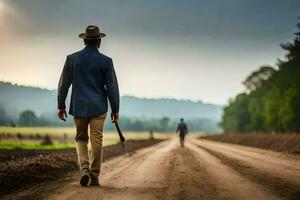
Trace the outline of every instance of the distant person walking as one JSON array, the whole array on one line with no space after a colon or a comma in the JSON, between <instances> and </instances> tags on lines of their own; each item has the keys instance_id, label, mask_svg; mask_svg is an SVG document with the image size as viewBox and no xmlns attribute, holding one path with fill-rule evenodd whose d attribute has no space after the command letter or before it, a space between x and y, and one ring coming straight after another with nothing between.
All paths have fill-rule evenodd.
<instances>
[{"instance_id":1,"label":"distant person walking","mask_svg":"<svg viewBox=\"0 0 300 200\"><path fill-rule=\"evenodd\" d=\"M154 140L154 130L152 128L150 131L150 140Z\"/></svg>"},{"instance_id":2,"label":"distant person walking","mask_svg":"<svg viewBox=\"0 0 300 200\"><path fill-rule=\"evenodd\" d=\"M185 122L184 124L184 119L182 118L181 117L180 122L177 127L176 133L179 133L179 135L181 147L185 147L184 146L185 135L188 134L188 128L186 124Z\"/></svg>"},{"instance_id":3,"label":"distant person walking","mask_svg":"<svg viewBox=\"0 0 300 200\"><path fill-rule=\"evenodd\" d=\"M112 59L99 52L101 40L106 35L100 32L99 27L91 25L86 28L85 33L82 33L78 36L83 39L85 46L82 50L72 54L67 57L58 85L58 117L64 121L67 116L65 102L70 85L72 85L72 91L69 114L73 115L76 128L76 149L81 172L80 184L83 186L91 185L98 186L99 184L98 178L101 170L102 154L102 147L103 129L104 123L108 109L108 104L107 99L109 100L112 112L111 117L113 122L117 121L119 117L119 91L117 79L114 68ZM87 145L90 138L91 144L91 153L89 158ZM90 126L90 135L88 135L88 126Z\"/></svg>"}]
</instances>

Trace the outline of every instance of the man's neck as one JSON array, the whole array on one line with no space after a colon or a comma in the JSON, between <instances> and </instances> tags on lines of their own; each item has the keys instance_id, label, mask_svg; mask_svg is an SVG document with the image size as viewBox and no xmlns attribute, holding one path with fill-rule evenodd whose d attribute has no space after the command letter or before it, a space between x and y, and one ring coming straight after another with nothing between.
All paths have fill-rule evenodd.
<instances>
[{"instance_id":1,"label":"man's neck","mask_svg":"<svg viewBox=\"0 0 300 200\"><path fill-rule=\"evenodd\" d=\"M86 45L86 47L91 48L97 48L98 50L98 46L96 45Z\"/></svg>"}]
</instances>

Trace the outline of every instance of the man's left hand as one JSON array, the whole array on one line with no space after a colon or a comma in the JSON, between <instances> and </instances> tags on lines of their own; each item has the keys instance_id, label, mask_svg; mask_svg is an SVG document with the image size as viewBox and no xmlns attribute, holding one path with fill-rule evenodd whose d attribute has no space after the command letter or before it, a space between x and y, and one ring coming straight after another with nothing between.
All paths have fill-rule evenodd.
<instances>
[{"instance_id":1,"label":"man's left hand","mask_svg":"<svg viewBox=\"0 0 300 200\"><path fill-rule=\"evenodd\" d=\"M58 118L64 121L66 121L67 115L66 109L59 109L58 114Z\"/></svg>"},{"instance_id":2,"label":"man's left hand","mask_svg":"<svg viewBox=\"0 0 300 200\"><path fill-rule=\"evenodd\" d=\"M119 117L119 113L111 113L111 117L112 123L114 123L118 121Z\"/></svg>"}]
</instances>

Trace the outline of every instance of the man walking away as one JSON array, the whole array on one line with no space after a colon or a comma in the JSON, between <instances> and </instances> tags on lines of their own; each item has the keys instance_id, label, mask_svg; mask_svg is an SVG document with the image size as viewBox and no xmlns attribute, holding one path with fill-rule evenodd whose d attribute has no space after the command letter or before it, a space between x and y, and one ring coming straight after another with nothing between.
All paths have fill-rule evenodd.
<instances>
[{"instance_id":1,"label":"man walking away","mask_svg":"<svg viewBox=\"0 0 300 200\"><path fill-rule=\"evenodd\" d=\"M81 172L80 184L83 186L91 185L98 186L99 184L98 178L101 170L102 154L102 148L103 128L108 108L107 98L109 100L112 112L111 117L113 122L117 121L119 117L119 91L117 79L114 68L113 63L111 58L106 56L98 51L101 43L101 38L105 37L105 34L100 32L99 27L91 25L86 28L86 32L79 35L84 41L85 47L84 49L68 56L67 57L58 85L58 117L64 121L67 116L65 102L70 85L72 85L72 90L69 114L73 115L76 128L76 149ZM91 144L91 153L89 158L87 145L90 138ZM90 128L90 135L88 135L88 125Z\"/></svg>"},{"instance_id":2,"label":"man walking away","mask_svg":"<svg viewBox=\"0 0 300 200\"><path fill-rule=\"evenodd\" d=\"M185 135L188 134L188 129L186 123L184 123L184 119L182 118L181 117L180 122L178 125L176 132L177 134L179 131L179 135L181 147L184 147L184 143Z\"/></svg>"}]
</instances>

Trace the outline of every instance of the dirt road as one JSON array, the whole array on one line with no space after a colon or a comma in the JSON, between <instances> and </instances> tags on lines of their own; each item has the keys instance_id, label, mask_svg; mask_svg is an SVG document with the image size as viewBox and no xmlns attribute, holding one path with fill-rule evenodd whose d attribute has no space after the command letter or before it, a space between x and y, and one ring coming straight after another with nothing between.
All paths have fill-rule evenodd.
<instances>
[{"instance_id":1,"label":"dirt road","mask_svg":"<svg viewBox=\"0 0 300 200\"><path fill-rule=\"evenodd\" d=\"M247 199L255 199L259 200L268 199L300 199L300 156L282 154L264 150L241 146L196 139L192 137L188 137L184 148L180 148L177 138L173 138L164 142L158 144L138 151L132 155L119 157L107 162L103 165L101 178L101 187L90 187L82 188L76 181L66 184L48 198L50 199L68 199L72 200L105 199L140 199L144 200L161 199Z\"/></svg>"}]
</instances>

